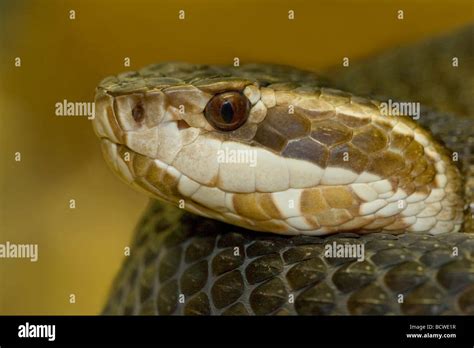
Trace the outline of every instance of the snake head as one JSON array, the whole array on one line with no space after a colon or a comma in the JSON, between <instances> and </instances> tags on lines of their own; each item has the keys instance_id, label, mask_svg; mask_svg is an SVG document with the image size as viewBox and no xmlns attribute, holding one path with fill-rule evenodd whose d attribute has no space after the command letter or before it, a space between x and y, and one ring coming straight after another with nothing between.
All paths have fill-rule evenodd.
<instances>
[{"instance_id":1,"label":"snake head","mask_svg":"<svg viewBox=\"0 0 474 348\"><path fill-rule=\"evenodd\" d=\"M148 67L139 71L107 78L101 82L96 93L96 116L93 123L96 134L100 137L104 155L111 168L127 183L155 198L171 203L191 212L254 230L288 234L326 234L341 231L400 233L404 230L435 233L459 230L462 211L462 200L459 193L459 174L440 145L433 140L430 134L405 117L383 117L379 102L356 97L348 93L322 87L313 74L294 69L268 65L248 65L237 68L176 63L166 63Z\"/></svg>"}]
</instances>

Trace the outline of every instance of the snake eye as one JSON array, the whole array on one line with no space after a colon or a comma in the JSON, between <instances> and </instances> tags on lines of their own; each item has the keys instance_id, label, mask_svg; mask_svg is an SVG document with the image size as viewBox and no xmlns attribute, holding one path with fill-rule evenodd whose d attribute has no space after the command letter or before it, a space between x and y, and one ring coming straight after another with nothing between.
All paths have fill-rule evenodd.
<instances>
[{"instance_id":1,"label":"snake eye","mask_svg":"<svg viewBox=\"0 0 474 348\"><path fill-rule=\"evenodd\" d=\"M248 117L250 108L250 101L242 93L235 91L229 91L214 96L208 103L204 111L204 114L209 123L215 128L222 131L231 131L237 129L243 124L244 124Z\"/></svg>"}]
</instances>

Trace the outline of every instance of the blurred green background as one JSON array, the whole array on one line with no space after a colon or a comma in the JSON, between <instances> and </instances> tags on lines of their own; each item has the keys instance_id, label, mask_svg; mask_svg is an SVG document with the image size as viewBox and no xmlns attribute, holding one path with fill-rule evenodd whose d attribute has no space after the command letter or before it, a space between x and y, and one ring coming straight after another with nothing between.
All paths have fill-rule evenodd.
<instances>
[{"instance_id":1,"label":"blurred green background","mask_svg":"<svg viewBox=\"0 0 474 348\"><path fill-rule=\"evenodd\" d=\"M98 314L105 301L113 277L120 267L124 248L129 243L134 227L148 200L121 183L105 165L89 121L84 117L55 117L55 103L63 101L93 101L94 87L105 76L160 61L179 60L200 63L231 63L235 56L242 62L267 62L288 64L314 70L341 63L343 57L360 58L403 44L453 30L474 21L473 0L436 1L420 0L393 1L367 0L305 1L205 0L169 1L50 0L0 1L0 243L39 243L39 260L35 263L25 259L0 259L0 314ZM123 67L124 57L131 58L131 68ZM76 210L69 209L69 199L76 199ZM288 10L295 10L295 20L288 20ZM22 67L14 67L15 57L21 57ZM21 152L22 162L14 162L15 152ZM185 10L185 20L178 20L179 10ZM404 10L404 20L397 20L397 12ZM76 20L69 19L70 9L75 11ZM76 303L69 303L70 294L76 295Z\"/></svg>"}]
</instances>

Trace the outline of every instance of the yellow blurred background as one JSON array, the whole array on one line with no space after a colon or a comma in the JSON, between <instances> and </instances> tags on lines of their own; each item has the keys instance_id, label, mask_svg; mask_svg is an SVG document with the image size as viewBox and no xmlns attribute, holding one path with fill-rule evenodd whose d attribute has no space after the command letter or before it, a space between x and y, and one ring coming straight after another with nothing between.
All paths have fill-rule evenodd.
<instances>
[{"instance_id":1,"label":"yellow blurred background","mask_svg":"<svg viewBox=\"0 0 474 348\"><path fill-rule=\"evenodd\" d=\"M288 64L314 70L341 63L343 57L360 58L403 44L453 30L474 21L473 0L435 1L421 0L307 1L205 0L169 1L49 0L0 1L0 243L38 243L39 259L36 263L25 259L0 259L0 314L95 314L100 312L105 301L113 278L122 263L124 247L130 242L134 227L148 200L120 182L105 165L89 120L84 117L55 117L55 103L64 101L92 101L95 87L102 77L152 63L171 60L201 63L231 63L235 56L242 62L267 62ZM76 199L76 209L69 209L69 199ZM130 57L131 68L124 67L124 57ZM397 10L404 10L404 20L397 19ZM289 10L294 10L295 20L288 20ZM15 162L15 152L21 152L21 162ZM179 10L184 10L185 20L178 19ZM21 67L15 67L15 57L21 58ZM76 303L69 303L71 293L75 295ZM75 11L75 19L70 19L71 10Z\"/></svg>"}]
</instances>

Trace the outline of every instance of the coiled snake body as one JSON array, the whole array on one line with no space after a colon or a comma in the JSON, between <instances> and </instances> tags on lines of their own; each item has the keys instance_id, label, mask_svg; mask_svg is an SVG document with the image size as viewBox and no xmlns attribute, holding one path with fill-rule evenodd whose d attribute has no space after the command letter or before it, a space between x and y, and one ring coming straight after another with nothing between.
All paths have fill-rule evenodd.
<instances>
[{"instance_id":1,"label":"coiled snake body","mask_svg":"<svg viewBox=\"0 0 474 348\"><path fill-rule=\"evenodd\" d=\"M355 88L362 93L382 93L405 99L404 92L371 89L366 66L333 74L339 89L308 72L272 65L245 65L238 67L205 66L182 63L164 63L105 79L97 89L94 128L101 141L105 157L112 169L135 188L172 205L153 202L139 225L132 251L116 281L105 314L425 314L474 313L474 238L471 232L469 213L464 211L464 196L470 200L470 154L472 118L422 110L419 119L454 151L449 151L410 117L385 113L385 103L342 91ZM416 48L416 52L458 48L465 54L464 69L469 69L469 51L464 51L473 34L470 29L450 39L437 40ZM413 63L413 49L379 58L379 65L401 57ZM443 104L463 105L459 93ZM425 90L410 93L411 99L431 94ZM464 185L457 162L468 180ZM384 66L386 78L394 66ZM392 77L389 84L403 86ZM444 62L446 71L452 66L449 60Z\"/></svg>"}]
</instances>

